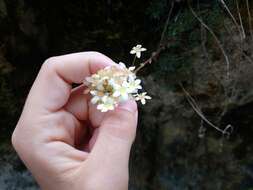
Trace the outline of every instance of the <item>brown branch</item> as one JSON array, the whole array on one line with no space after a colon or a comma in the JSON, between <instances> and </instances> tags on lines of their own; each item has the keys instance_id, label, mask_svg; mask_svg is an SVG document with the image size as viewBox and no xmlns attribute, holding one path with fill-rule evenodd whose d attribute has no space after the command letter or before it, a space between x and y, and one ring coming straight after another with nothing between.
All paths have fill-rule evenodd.
<instances>
[{"instance_id":1,"label":"brown branch","mask_svg":"<svg viewBox=\"0 0 253 190\"><path fill-rule=\"evenodd\" d=\"M147 60L140 64L140 66L135 70L135 74L136 73L139 71L148 64L151 64L152 62L157 60L161 52L166 49L166 46L171 42L170 40L168 41L163 45L160 45L158 49L154 52L152 53L151 57L147 59Z\"/></svg>"},{"instance_id":2,"label":"brown branch","mask_svg":"<svg viewBox=\"0 0 253 190\"><path fill-rule=\"evenodd\" d=\"M136 69L135 70L135 74L148 64L150 64L157 60L163 50L164 51L167 47L168 49L168 45L171 44L173 44L175 41L175 39L173 38L169 39L164 43L165 44L160 45L158 49L156 51L152 52L151 56L145 61L141 63L139 67ZM190 53L193 51L188 50L190 51L186 53Z\"/></svg>"},{"instance_id":3,"label":"brown branch","mask_svg":"<svg viewBox=\"0 0 253 190\"><path fill-rule=\"evenodd\" d=\"M165 49L166 49L166 46L172 41L170 40L166 40L168 41L164 43L163 40L164 42L164 37L167 30L170 19L173 11L175 2L173 1L172 1L170 10L169 11L165 24L163 28L163 31L161 35L160 40L158 47L156 51L152 52L151 57L147 59L147 60L140 64L140 66L136 69L135 70L135 74L148 64L151 64L152 62L157 60L161 52Z\"/></svg>"}]
</instances>

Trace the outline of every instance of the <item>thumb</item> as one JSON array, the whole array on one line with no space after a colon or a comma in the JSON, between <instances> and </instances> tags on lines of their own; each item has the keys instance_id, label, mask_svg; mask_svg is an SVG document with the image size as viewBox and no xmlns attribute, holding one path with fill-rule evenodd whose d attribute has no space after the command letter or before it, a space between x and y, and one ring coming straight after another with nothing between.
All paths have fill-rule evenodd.
<instances>
[{"instance_id":1,"label":"thumb","mask_svg":"<svg viewBox=\"0 0 253 190\"><path fill-rule=\"evenodd\" d=\"M137 122L137 116L138 114L136 102L132 100L130 100L119 106L114 110L106 113L103 119L99 128L98 135L95 144L89 157L89 161L93 162L96 166L100 168L100 170L108 170L111 172L116 172L113 175L118 175L117 172L123 173L124 168L128 173L128 165L130 150L133 142L135 138Z\"/></svg>"}]
</instances>

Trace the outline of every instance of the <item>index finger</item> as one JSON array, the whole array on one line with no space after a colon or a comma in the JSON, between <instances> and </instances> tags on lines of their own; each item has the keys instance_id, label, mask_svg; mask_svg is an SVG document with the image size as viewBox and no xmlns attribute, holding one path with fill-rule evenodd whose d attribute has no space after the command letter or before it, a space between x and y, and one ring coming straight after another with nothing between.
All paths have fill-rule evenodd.
<instances>
[{"instance_id":1,"label":"index finger","mask_svg":"<svg viewBox=\"0 0 253 190\"><path fill-rule=\"evenodd\" d=\"M32 104L33 109L41 110L41 109L49 111L55 111L63 107L67 102L70 95L73 83L82 83L85 78L86 77L107 66L115 64L111 59L104 55L100 53L94 52L83 52L81 53L77 53L54 57L48 59L43 65L34 83L28 96L26 104Z\"/></svg>"}]
</instances>

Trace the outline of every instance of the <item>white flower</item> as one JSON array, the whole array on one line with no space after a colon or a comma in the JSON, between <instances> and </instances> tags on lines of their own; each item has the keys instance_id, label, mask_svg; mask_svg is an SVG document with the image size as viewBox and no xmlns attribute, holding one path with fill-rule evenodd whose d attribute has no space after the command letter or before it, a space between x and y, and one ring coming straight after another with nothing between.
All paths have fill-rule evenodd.
<instances>
[{"instance_id":1,"label":"white flower","mask_svg":"<svg viewBox=\"0 0 253 190\"><path fill-rule=\"evenodd\" d=\"M128 98L128 84L125 80L122 84L123 85L114 85L114 90L113 97L118 97L123 101L127 100Z\"/></svg>"},{"instance_id":2,"label":"white flower","mask_svg":"<svg viewBox=\"0 0 253 190\"><path fill-rule=\"evenodd\" d=\"M99 103L97 102L101 99L100 98L99 96L95 96L91 99L91 103L94 104Z\"/></svg>"},{"instance_id":3,"label":"white flower","mask_svg":"<svg viewBox=\"0 0 253 190\"><path fill-rule=\"evenodd\" d=\"M141 84L141 80L140 79L132 80L131 81L131 77L127 85L128 89L127 87L128 90L128 93L136 93L139 89L143 89L142 88L140 84Z\"/></svg>"},{"instance_id":4,"label":"white flower","mask_svg":"<svg viewBox=\"0 0 253 190\"><path fill-rule=\"evenodd\" d=\"M126 65L122 62L119 62L119 67L122 69L126 69Z\"/></svg>"},{"instance_id":5,"label":"white flower","mask_svg":"<svg viewBox=\"0 0 253 190\"><path fill-rule=\"evenodd\" d=\"M105 94L99 91L92 90L91 92L90 90L90 94L93 95L92 100L91 98L91 103L96 104L100 101L102 101L102 99L103 95Z\"/></svg>"},{"instance_id":6,"label":"white flower","mask_svg":"<svg viewBox=\"0 0 253 190\"><path fill-rule=\"evenodd\" d=\"M90 84L96 85L99 79L99 75L95 74L90 77L86 77L84 81L84 84L88 86Z\"/></svg>"},{"instance_id":7,"label":"white flower","mask_svg":"<svg viewBox=\"0 0 253 190\"><path fill-rule=\"evenodd\" d=\"M132 51L131 49L130 54L136 54L136 57L139 58L141 57L141 52L145 51L148 49L141 47L143 46L139 44L139 45L136 46L132 48Z\"/></svg>"},{"instance_id":8,"label":"white flower","mask_svg":"<svg viewBox=\"0 0 253 190\"><path fill-rule=\"evenodd\" d=\"M106 112L110 110L114 110L115 104L115 103L114 99L111 98L107 96L104 96L102 99L103 102L97 105L97 109L100 110L102 111L100 112Z\"/></svg>"},{"instance_id":9,"label":"white flower","mask_svg":"<svg viewBox=\"0 0 253 190\"><path fill-rule=\"evenodd\" d=\"M119 67L122 69L126 69L131 72L133 72L135 70L135 66L132 66L128 68L126 66L123 62L119 62Z\"/></svg>"},{"instance_id":10,"label":"white flower","mask_svg":"<svg viewBox=\"0 0 253 190\"><path fill-rule=\"evenodd\" d=\"M144 92L140 94L138 94L136 95L135 100L137 101L141 101L141 102L143 105L146 104L146 99L151 99L151 97L146 95L148 93Z\"/></svg>"},{"instance_id":11,"label":"white flower","mask_svg":"<svg viewBox=\"0 0 253 190\"><path fill-rule=\"evenodd\" d=\"M128 101L127 100L135 98L135 100L140 100L142 104L146 104L146 99L151 99L151 97L146 95L146 92L139 94L138 90L142 89L141 84L141 80L136 78L134 71L136 67L129 67L128 69L124 63L120 62L117 66L109 66L105 68L100 70L95 74L89 77L87 77L85 81L84 79L84 83L87 87L83 93L88 93L92 96L91 99L91 103L97 105L97 109L102 112L106 112L110 110L114 110L120 102ZM139 53L146 50L140 46L134 47L140 49ZM138 56L140 55L135 55Z\"/></svg>"}]
</instances>

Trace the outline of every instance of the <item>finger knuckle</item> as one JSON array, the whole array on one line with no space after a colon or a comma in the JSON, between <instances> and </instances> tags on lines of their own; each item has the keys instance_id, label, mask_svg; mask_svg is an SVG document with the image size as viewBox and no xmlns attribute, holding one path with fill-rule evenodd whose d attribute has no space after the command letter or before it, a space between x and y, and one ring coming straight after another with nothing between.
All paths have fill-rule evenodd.
<instances>
[{"instance_id":1,"label":"finger knuckle","mask_svg":"<svg viewBox=\"0 0 253 190\"><path fill-rule=\"evenodd\" d=\"M58 61L58 58L56 57L51 57L47 59L42 65L42 70L50 71L54 71L55 70L55 66Z\"/></svg>"}]
</instances>

